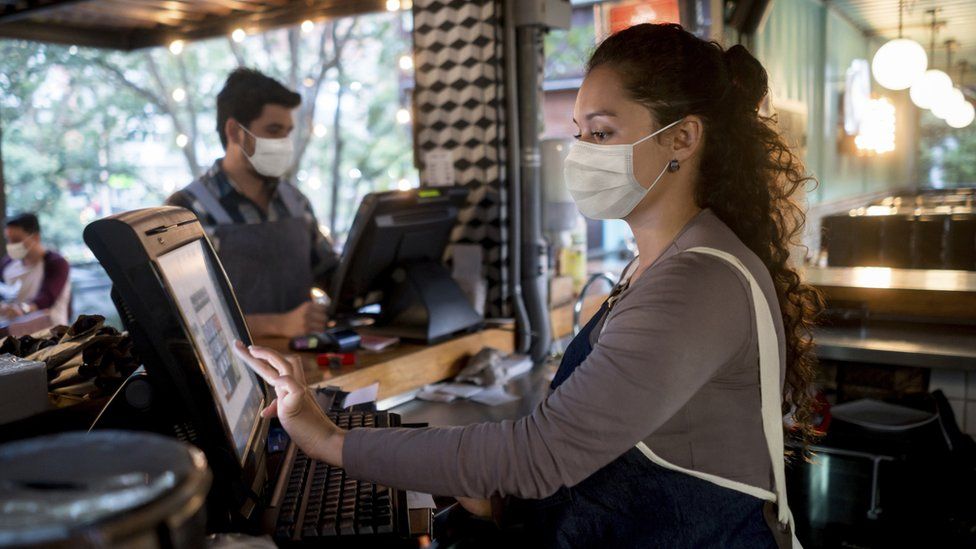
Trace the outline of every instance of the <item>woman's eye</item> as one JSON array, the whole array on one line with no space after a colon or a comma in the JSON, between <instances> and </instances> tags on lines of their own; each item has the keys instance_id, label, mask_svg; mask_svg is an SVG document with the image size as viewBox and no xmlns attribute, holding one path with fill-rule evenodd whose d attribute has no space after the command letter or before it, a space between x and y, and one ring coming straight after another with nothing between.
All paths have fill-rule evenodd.
<instances>
[{"instance_id":1,"label":"woman's eye","mask_svg":"<svg viewBox=\"0 0 976 549\"><path fill-rule=\"evenodd\" d=\"M578 133L574 135L573 134L573 138L577 140L579 140L581 137L581 135L582 134Z\"/></svg>"},{"instance_id":2,"label":"woman's eye","mask_svg":"<svg viewBox=\"0 0 976 549\"><path fill-rule=\"evenodd\" d=\"M593 131L592 133L591 131L591 136L597 141L602 141L606 140L608 136L608 132L597 131Z\"/></svg>"}]
</instances>

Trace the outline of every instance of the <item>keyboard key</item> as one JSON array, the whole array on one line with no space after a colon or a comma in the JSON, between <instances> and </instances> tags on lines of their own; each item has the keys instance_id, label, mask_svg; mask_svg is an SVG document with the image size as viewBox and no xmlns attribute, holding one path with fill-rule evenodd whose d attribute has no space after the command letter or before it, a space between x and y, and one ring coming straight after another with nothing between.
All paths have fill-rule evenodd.
<instances>
[{"instance_id":1,"label":"keyboard key","mask_svg":"<svg viewBox=\"0 0 976 549\"><path fill-rule=\"evenodd\" d=\"M394 492L390 488L346 477L345 470L312 459L299 450L296 454L288 478L274 537L281 539L294 539L297 532L302 538L382 534L394 532L392 501ZM390 426L391 419L388 413L341 412L327 414L341 428ZM307 497L307 503L302 515L302 528L296 532L302 498Z\"/></svg>"}]
</instances>

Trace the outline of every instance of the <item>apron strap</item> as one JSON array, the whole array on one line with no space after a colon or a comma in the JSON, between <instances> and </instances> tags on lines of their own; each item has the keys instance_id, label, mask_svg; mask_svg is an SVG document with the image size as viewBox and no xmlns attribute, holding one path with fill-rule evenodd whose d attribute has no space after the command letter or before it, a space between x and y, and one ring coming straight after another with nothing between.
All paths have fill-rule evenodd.
<instances>
[{"instance_id":1,"label":"apron strap","mask_svg":"<svg viewBox=\"0 0 976 549\"><path fill-rule=\"evenodd\" d=\"M217 225L225 225L234 223L232 219L226 210L210 190L198 179L191 183L185 190L197 200L203 207L214 219Z\"/></svg>"},{"instance_id":2,"label":"apron strap","mask_svg":"<svg viewBox=\"0 0 976 549\"><path fill-rule=\"evenodd\" d=\"M305 216L305 210L303 201L301 200L299 191L291 184L285 181L280 181L277 186L277 191L280 195L283 202L292 217L301 218Z\"/></svg>"},{"instance_id":3,"label":"apron strap","mask_svg":"<svg viewBox=\"0 0 976 549\"><path fill-rule=\"evenodd\" d=\"M788 505L785 476L783 423L781 406L780 365L777 337L771 311L763 293L753 275L738 258L724 251L706 247L695 247L686 251L710 255L724 260L740 271L749 283L757 325L759 356L762 423L773 470L774 492L710 474L686 469L670 463L656 455L643 441L635 445L646 457L659 466L694 476L721 486L777 503L778 523L790 526L792 533L792 542L794 549L800 549L801 545L796 537L794 521Z\"/></svg>"}]
</instances>

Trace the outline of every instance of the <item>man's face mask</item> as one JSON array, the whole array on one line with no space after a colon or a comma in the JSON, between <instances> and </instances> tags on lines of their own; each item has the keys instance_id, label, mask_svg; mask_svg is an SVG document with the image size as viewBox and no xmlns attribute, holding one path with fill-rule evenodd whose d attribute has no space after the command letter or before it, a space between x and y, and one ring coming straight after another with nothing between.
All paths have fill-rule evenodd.
<instances>
[{"instance_id":1,"label":"man's face mask","mask_svg":"<svg viewBox=\"0 0 976 549\"><path fill-rule=\"evenodd\" d=\"M578 141L573 144L564 163L564 176L569 190L581 213L589 218L598 219L620 219L626 217L658 182L668 169L668 163L650 186L645 189L634 177L633 159L635 146L659 134L682 121L678 120L631 144L617 145L601 145Z\"/></svg>"},{"instance_id":2,"label":"man's face mask","mask_svg":"<svg viewBox=\"0 0 976 549\"><path fill-rule=\"evenodd\" d=\"M15 260L21 260L25 258L29 252L29 248L25 242L20 242L16 243L8 243L6 246L8 256Z\"/></svg>"},{"instance_id":3,"label":"man's face mask","mask_svg":"<svg viewBox=\"0 0 976 549\"><path fill-rule=\"evenodd\" d=\"M240 127L255 140L254 154L249 156L241 144L241 150L257 172L263 176L277 178L282 176L292 164L294 156L293 143L289 137L281 138L267 138L257 137L241 124Z\"/></svg>"}]
</instances>

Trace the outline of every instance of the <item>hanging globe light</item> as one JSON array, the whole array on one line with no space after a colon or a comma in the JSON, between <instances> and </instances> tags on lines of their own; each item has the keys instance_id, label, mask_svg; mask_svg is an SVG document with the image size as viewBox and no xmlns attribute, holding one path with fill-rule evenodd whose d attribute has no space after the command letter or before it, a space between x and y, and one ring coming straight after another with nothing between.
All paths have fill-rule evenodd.
<instances>
[{"instance_id":1,"label":"hanging globe light","mask_svg":"<svg viewBox=\"0 0 976 549\"><path fill-rule=\"evenodd\" d=\"M976 108L974 108L973 104L964 100L961 105L957 105L953 112L946 118L946 123L951 127L958 129L964 128L971 124L976 118Z\"/></svg>"},{"instance_id":2,"label":"hanging globe light","mask_svg":"<svg viewBox=\"0 0 976 549\"><path fill-rule=\"evenodd\" d=\"M936 102L941 97L948 94L953 88L951 78L943 71L936 69L929 69L916 82L912 84L910 91L910 97L912 101L918 108L925 109L930 109Z\"/></svg>"},{"instance_id":3,"label":"hanging globe light","mask_svg":"<svg viewBox=\"0 0 976 549\"><path fill-rule=\"evenodd\" d=\"M902 38L897 38L886 43L877 51L872 61L872 73L876 81L883 87L893 90L900 90L908 88L927 71L928 57L923 47L914 40Z\"/></svg>"},{"instance_id":4,"label":"hanging globe light","mask_svg":"<svg viewBox=\"0 0 976 549\"><path fill-rule=\"evenodd\" d=\"M961 91L957 88L952 88L948 93L939 98L932 107L931 112L938 118L945 120L958 109L964 108L960 105L966 101Z\"/></svg>"}]
</instances>

